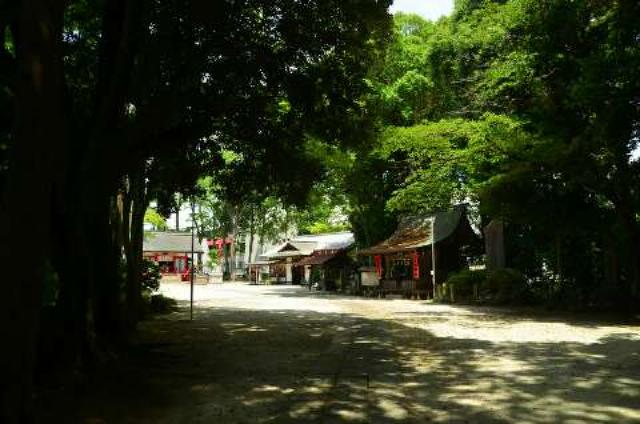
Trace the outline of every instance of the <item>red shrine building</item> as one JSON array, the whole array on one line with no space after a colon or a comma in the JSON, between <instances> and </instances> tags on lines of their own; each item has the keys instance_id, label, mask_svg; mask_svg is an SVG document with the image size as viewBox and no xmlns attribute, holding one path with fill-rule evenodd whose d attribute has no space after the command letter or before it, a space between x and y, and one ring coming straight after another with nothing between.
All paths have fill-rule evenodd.
<instances>
[{"instance_id":1,"label":"red shrine building","mask_svg":"<svg viewBox=\"0 0 640 424\"><path fill-rule=\"evenodd\" d=\"M159 265L162 274L180 274L184 272L191 263L192 237L190 232L146 232L143 246L143 258L154 262ZM194 259L197 265L202 264L202 255L205 251L196 236L193 240Z\"/></svg>"}]
</instances>

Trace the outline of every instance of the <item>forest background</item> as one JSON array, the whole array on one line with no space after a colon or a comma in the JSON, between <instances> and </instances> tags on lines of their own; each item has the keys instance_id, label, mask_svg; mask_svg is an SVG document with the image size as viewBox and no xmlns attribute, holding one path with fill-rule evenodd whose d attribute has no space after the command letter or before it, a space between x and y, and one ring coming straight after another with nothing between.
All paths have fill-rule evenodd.
<instances>
[{"instance_id":1,"label":"forest background","mask_svg":"<svg viewBox=\"0 0 640 424\"><path fill-rule=\"evenodd\" d=\"M326 231L327 216L340 210L362 246L371 245L392 231L399 216L464 203L472 205L479 226L495 218L506 224L508 266L520 270L544 300L563 306L580 305L637 308L640 292L640 163L635 155L640 135L640 4L631 0L458 0L453 15L431 22L414 15L388 15L389 1L315 2L245 0L234 2L132 0L0 1L0 8L0 261L7 265L1 314L4 378L0 419L4 422L22 422L30 415L34 377L43 364L55 362L62 369L83 369L105 353L125 347L142 315L141 264L144 216L152 200L162 215L175 206L176 192L188 199L216 198L233 220L247 215L257 228L268 228L265 218L274 207L290 211L302 232Z\"/></svg>"}]
</instances>

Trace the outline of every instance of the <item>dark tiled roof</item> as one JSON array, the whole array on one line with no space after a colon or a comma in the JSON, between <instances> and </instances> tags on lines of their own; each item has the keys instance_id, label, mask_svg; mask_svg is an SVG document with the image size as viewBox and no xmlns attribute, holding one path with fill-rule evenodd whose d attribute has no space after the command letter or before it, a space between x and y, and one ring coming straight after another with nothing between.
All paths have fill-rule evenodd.
<instances>
[{"instance_id":1,"label":"dark tiled roof","mask_svg":"<svg viewBox=\"0 0 640 424\"><path fill-rule=\"evenodd\" d=\"M294 264L295 266L314 265L321 265L336 257L342 251L336 251L334 252L327 252L315 253L312 255L304 258Z\"/></svg>"},{"instance_id":2,"label":"dark tiled roof","mask_svg":"<svg viewBox=\"0 0 640 424\"><path fill-rule=\"evenodd\" d=\"M145 236L143 244L143 251L148 252L173 252L186 253L191 252L191 233L173 232L147 232ZM198 241L197 236L194 239L194 251L201 253L203 252L202 246Z\"/></svg>"}]
</instances>

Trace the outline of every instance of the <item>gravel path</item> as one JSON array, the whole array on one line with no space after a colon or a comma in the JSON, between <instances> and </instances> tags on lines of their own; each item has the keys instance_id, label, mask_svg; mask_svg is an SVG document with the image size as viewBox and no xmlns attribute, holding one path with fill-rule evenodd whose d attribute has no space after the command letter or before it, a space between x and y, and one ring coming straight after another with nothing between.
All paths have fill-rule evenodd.
<instances>
[{"instance_id":1,"label":"gravel path","mask_svg":"<svg viewBox=\"0 0 640 424\"><path fill-rule=\"evenodd\" d=\"M114 370L110 380L81 398L76 417L88 422L130 423L422 423L431 422L464 423L527 423L640 422L640 327L579 319L560 319L499 309L435 305L419 301L366 299L309 292L300 287L233 284L196 286L195 322L188 322L188 285L163 284L162 293L180 300L181 311L143 323L139 351L126 369Z\"/></svg>"}]
</instances>

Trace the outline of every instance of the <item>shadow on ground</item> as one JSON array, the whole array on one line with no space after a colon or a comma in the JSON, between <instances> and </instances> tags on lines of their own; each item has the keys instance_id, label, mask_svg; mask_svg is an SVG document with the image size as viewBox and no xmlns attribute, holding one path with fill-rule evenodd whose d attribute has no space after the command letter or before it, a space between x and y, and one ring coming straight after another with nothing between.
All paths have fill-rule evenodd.
<instances>
[{"instance_id":1,"label":"shadow on ground","mask_svg":"<svg viewBox=\"0 0 640 424\"><path fill-rule=\"evenodd\" d=\"M253 310L230 308L196 309L196 320L190 323L184 310L165 318L143 323L139 344L131 358L97 376L74 400L61 398L42 409L41 422L144 423L304 423L360 422L379 423L447 422L544 423L577 422L638 422L640 401L640 340L637 334L620 334L602 339L596 344L564 343L497 343L470 338L437 337L425 330L404 325L401 320L368 319L360 316L299 310Z\"/></svg>"}]
</instances>

